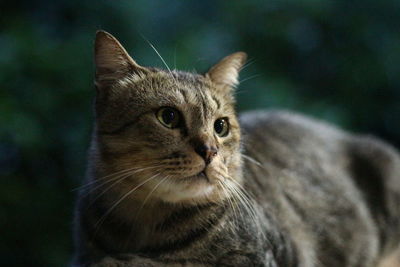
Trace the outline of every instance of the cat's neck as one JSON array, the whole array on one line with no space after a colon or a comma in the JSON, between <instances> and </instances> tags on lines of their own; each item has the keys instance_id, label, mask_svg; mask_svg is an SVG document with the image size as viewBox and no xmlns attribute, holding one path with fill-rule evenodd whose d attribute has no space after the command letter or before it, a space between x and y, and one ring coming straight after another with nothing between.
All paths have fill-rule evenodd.
<instances>
[{"instance_id":1,"label":"cat's neck","mask_svg":"<svg viewBox=\"0 0 400 267\"><path fill-rule=\"evenodd\" d=\"M127 252L150 251L157 250L165 244L173 243L175 238L178 234L183 234L197 228L205 228L201 225L210 218L219 214L222 216L225 211L225 206L213 203L207 203L186 205L166 203L160 200L154 199L147 200L145 204L143 198L134 198L126 199L118 203L121 196L117 197L111 191L98 197L93 193L87 197L85 206L87 210L86 216L90 223L86 223L86 228L90 228L92 237L96 243L100 244L103 250L112 250L115 252Z\"/></svg>"}]
</instances>

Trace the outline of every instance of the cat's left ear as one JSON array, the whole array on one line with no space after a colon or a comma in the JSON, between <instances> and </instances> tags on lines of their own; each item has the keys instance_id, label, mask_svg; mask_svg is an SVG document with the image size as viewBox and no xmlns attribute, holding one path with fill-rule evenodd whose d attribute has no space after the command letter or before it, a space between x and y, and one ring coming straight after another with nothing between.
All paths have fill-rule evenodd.
<instances>
[{"instance_id":1,"label":"cat's left ear","mask_svg":"<svg viewBox=\"0 0 400 267\"><path fill-rule=\"evenodd\" d=\"M215 65L206 73L206 77L209 77L211 80L213 82L219 86L224 87L234 88L238 85L239 81L238 82L239 73L241 69L245 63L247 58L247 54L243 52L237 52L224 58Z\"/></svg>"}]
</instances>

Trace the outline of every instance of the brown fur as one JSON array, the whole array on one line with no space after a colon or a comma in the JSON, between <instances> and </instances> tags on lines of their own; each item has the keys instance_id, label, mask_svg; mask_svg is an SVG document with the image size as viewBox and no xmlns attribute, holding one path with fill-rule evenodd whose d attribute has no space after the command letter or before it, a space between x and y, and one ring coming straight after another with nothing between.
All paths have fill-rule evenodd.
<instances>
[{"instance_id":1,"label":"brown fur","mask_svg":"<svg viewBox=\"0 0 400 267\"><path fill-rule=\"evenodd\" d=\"M73 265L84 266L368 266L374 266L399 245L400 187L400 157L393 148L375 139L351 135L324 123L286 112L259 112L243 114L239 121L235 113L233 91L238 82L238 74L245 61L246 54L239 52L224 58L204 75L142 67L135 62L115 38L104 32L98 32L95 45L96 79L96 120L91 147L87 178L80 193L76 216L76 256ZM181 120L178 127L171 129L162 124L156 114L164 107L173 108L179 112ZM222 117L230 124L227 136L219 136L213 125Z\"/></svg>"}]
</instances>

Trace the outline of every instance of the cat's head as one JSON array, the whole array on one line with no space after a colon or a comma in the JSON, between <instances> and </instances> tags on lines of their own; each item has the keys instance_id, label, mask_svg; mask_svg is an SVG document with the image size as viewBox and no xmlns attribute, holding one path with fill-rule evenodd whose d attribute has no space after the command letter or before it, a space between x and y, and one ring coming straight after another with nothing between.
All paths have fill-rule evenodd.
<instances>
[{"instance_id":1,"label":"cat's head","mask_svg":"<svg viewBox=\"0 0 400 267\"><path fill-rule=\"evenodd\" d=\"M161 199L166 202L178 203L191 202L217 201L227 195L220 184L233 182L241 178L240 129L234 108L233 90L238 83L238 74L246 59L246 54L241 52L235 53L223 59L203 75L191 73L143 67L137 64L115 38L106 32L101 31L96 34L95 46L96 84L97 94L95 106L96 112L96 122L92 156L98 179L108 179L110 183L119 183L113 187L128 193L133 189L132 197Z\"/></svg>"}]
</instances>

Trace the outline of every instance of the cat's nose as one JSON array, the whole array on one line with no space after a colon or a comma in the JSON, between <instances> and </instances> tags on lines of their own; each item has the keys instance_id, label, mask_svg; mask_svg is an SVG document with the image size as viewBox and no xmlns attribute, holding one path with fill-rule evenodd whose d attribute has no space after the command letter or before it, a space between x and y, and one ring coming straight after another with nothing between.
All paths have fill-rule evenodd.
<instances>
[{"instance_id":1,"label":"cat's nose","mask_svg":"<svg viewBox=\"0 0 400 267\"><path fill-rule=\"evenodd\" d=\"M207 166L217 154L218 150L216 147L207 145L207 144L202 143L195 145L195 152L201 156L204 160L206 164Z\"/></svg>"}]
</instances>

